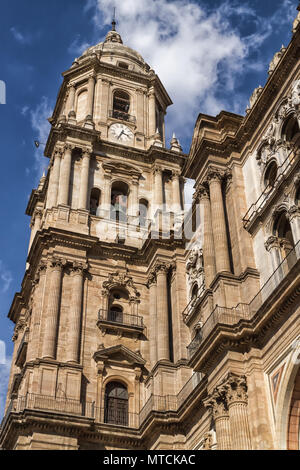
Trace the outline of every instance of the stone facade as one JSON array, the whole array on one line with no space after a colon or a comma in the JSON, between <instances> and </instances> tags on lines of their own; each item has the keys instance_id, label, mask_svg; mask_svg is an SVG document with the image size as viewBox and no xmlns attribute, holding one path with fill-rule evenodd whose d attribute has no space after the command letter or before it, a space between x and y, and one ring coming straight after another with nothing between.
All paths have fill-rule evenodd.
<instances>
[{"instance_id":1,"label":"stone facade","mask_svg":"<svg viewBox=\"0 0 300 470\"><path fill-rule=\"evenodd\" d=\"M9 314L15 324L13 357L7 397L6 413L1 425L0 446L4 449L100 449L173 450L196 449L299 449L300 241L300 181L299 158L300 128L300 22L295 19L291 43L273 58L266 85L254 91L245 117L223 111L215 117L200 114L196 122L190 154L185 156L175 135L168 150L165 141L164 118L171 100L156 74L137 52L125 46L113 26L103 43L88 49L63 75L64 79L53 114L45 154L50 160L48 172L31 195L26 212L31 218L31 233L26 270L20 292L15 295ZM196 180L192 210L184 214L184 177Z\"/></svg>"}]
</instances>

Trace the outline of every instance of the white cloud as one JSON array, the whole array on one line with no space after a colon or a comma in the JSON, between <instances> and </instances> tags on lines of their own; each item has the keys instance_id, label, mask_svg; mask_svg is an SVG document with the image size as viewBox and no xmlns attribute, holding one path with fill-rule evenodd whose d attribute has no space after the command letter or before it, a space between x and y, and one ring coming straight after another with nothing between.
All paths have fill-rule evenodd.
<instances>
[{"instance_id":1,"label":"white cloud","mask_svg":"<svg viewBox=\"0 0 300 470\"><path fill-rule=\"evenodd\" d=\"M113 7L117 8L118 31L122 36L124 43L140 52L148 63L158 74L174 102L173 106L168 110L167 123L167 135L169 139L174 129L179 137L190 140L194 123L199 112L217 114L223 108L239 113L244 113L251 91L249 89L249 96L234 96L233 92L239 78L249 70L262 70L263 64L256 58L254 63L249 60L250 53L258 49L272 33L276 26L285 22L290 24L295 15L295 6L291 0L283 0L279 8L269 17L259 17L251 4L225 0L218 8L208 11L205 6L194 0L88 0L85 9L97 5L94 21L99 28L111 23ZM242 24L251 24L251 34L243 37ZM234 20L237 26L233 28ZM268 64L264 64L266 71Z\"/></svg>"},{"instance_id":2,"label":"white cloud","mask_svg":"<svg viewBox=\"0 0 300 470\"><path fill-rule=\"evenodd\" d=\"M11 363L11 357L7 357L4 364L0 364L0 420L1 422L1 418L4 414L5 404L6 400L7 390L9 378Z\"/></svg>"},{"instance_id":3,"label":"white cloud","mask_svg":"<svg viewBox=\"0 0 300 470\"><path fill-rule=\"evenodd\" d=\"M13 26L13 27L10 28L10 30L14 37L16 41L24 45L26 44L30 44L32 40L32 36L28 34L21 33L17 28Z\"/></svg>"},{"instance_id":4,"label":"white cloud","mask_svg":"<svg viewBox=\"0 0 300 470\"><path fill-rule=\"evenodd\" d=\"M13 279L12 276L11 272L5 267L1 259L0 262L0 292L2 293L6 293L8 290Z\"/></svg>"},{"instance_id":5,"label":"white cloud","mask_svg":"<svg viewBox=\"0 0 300 470\"><path fill-rule=\"evenodd\" d=\"M30 115L31 125L36 134L34 137L42 144L46 143L49 133L51 127L48 118L52 115L53 107L47 97L43 96L41 101L36 107L35 109L30 111ZM48 161L44 158L43 153L44 149L44 145L42 145L37 149L35 150L34 157L35 158L34 171L38 173L38 177L40 178L42 174L46 169L48 165Z\"/></svg>"},{"instance_id":6,"label":"white cloud","mask_svg":"<svg viewBox=\"0 0 300 470\"><path fill-rule=\"evenodd\" d=\"M79 56L91 45L85 41L82 41L80 35L77 35L71 44L68 49L68 52L73 55Z\"/></svg>"}]
</instances>

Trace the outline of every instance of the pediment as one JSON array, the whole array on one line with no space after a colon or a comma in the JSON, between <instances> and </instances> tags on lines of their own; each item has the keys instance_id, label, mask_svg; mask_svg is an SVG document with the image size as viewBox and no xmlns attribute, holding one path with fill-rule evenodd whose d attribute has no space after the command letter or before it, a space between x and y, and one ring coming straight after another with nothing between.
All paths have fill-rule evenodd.
<instances>
[{"instance_id":1,"label":"pediment","mask_svg":"<svg viewBox=\"0 0 300 470\"><path fill-rule=\"evenodd\" d=\"M128 366L143 367L146 362L139 354L122 345L117 345L112 347L100 349L96 351L93 357L96 362L104 362L102 363L111 362L115 362L123 364L128 364Z\"/></svg>"},{"instance_id":2,"label":"pediment","mask_svg":"<svg viewBox=\"0 0 300 470\"><path fill-rule=\"evenodd\" d=\"M117 160L111 160L108 162L103 163L103 167L105 171L108 171L114 174L140 177L142 173L141 170L134 166Z\"/></svg>"}]
</instances>

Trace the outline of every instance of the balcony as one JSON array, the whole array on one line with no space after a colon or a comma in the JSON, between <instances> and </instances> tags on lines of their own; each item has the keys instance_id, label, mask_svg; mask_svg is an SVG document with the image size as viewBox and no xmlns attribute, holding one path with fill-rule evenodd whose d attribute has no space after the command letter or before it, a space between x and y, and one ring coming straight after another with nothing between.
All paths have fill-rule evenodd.
<instances>
[{"instance_id":1,"label":"balcony","mask_svg":"<svg viewBox=\"0 0 300 470\"><path fill-rule=\"evenodd\" d=\"M184 322L187 323L194 313L196 313L198 307L201 301L206 290L204 281L203 283L200 287L198 292L197 297L191 299L189 303L187 305L182 313Z\"/></svg>"},{"instance_id":2,"label":"balcony","mask_svg":"<svg viewBox=\"0 0 300 470\"><path fill-rule=\"evenodd\" d=\"M28 394L11 400L1 424L0 429L2 431L9 418L11 413L21 413L25 410L33 410L48 413L53 413L89 419L98 424L109 426L116 426L120 429L130 429L137 430L152 412L167 414L171 412L177 413L180 407L193 392L197 391L197 398L199 387L203 382L204 378L203 374L196 372L192 376L177 395L167 395L165 396L151 395L146 403L139 413L132 413L125 410L109 410L104 407L97 407L94 402L88 402L62 397L56 397L34 394Z\"/></svg>"},{"instance_id":3,"label":"balcony","mask_svg":"<svg viewBox=\"0 0 300 470\"><path fill-rule=\"evenodd\" d=\"M30 331L26 330L20 343L17 353L15 363L18 367L22 367L26 359L27 348L28 344L29 332Z\"/></svg>"},{"instance_id":4,"label":"balcony","mask_svg":"<svg viewBox=\"0 0 300 470\"><path fill-rule=\"evenodd\" d=\"M136 122L136 117L129 114L123 111L117 110L109 110L108 115L109 118L111 118L115 119L129 122L134 123Z\"/></svg>"},{"instance_id":5,"label":"balcony","mask_svg":"<svg viewBox=\"0 0 300 470\"><path fill-rule=\"evenodd\" d=\"M278 167L277 172L277 176L275 180L273 185L268 184L255 203L252 204L243 218L244 229L248 229L257 216L263 211L266 206L267 202L276 194L276 191L281 182L285 180L288 175L299 160L298 155L298 150L293 149L289 154L283 163Z\"/></svg>"},{"instance_id":6,"label":"balcony","mask_svg":"<svg viewBox=\"0 0 300 470\"><path fill-rule=\"evenodd\" d=\"M105 408L95 406L95 402L84 402L68 398L47 396L46 395L28 394L25 396L21 396L16 399L11 401L10 405L1 424L1 429L3 429L11 412L20 413L26 410L39 410L37 411L56 413L77 417L82 417L94 420L96 423L127 428L131 428L135 429L139 427L139 414L135 413L125 412L117 410L108 410Z\"/></svg>"},{"instance_id":7,"label":"balcony","mask_svg":"<svg viewBox=\"0 0 300 470\"><path fill-rule=\"evenodd\" d=\"M251 320L261 307L268 300L272 293L276 291L300 258L300 239L295 246L277 268L249 304L240 304L235 307L231 308L216 306L202 327L187 348L188 352L188 358L191 359L208 336L215 330L217 326L228 326L232 327L236 326L243 320L247 321Z\"/></svg>"},{"instance_id":8,"label":"balcony","mask_svg":"<svg viewBox=\"0 0 300 470\"><path fill-rule=\"evenodd\" d=\"M126 314L122 312L110 310L100 309L98 313L98 319L97 326L103 331L107 331L112 330L118 333L129 332L138 335L142 333L145 327L143 323L143 317L136 315Z\"/></svg>"}]
</instances>

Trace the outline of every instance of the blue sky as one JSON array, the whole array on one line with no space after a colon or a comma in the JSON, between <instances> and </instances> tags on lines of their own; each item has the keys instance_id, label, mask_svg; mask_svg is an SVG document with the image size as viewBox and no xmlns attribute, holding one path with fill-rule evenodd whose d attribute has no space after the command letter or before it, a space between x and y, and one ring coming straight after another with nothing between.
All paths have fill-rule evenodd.
<instances>
[{"instance_id":1,"label":"blue sky","mask_svg":"<svg viewBox=\"0 0 300 470\"><path fill-rule=\"evenodd\" d=\"M33 144L35 137L45 142L48 130L46 117L50 117L62 79L61 74L85 48L102 40L108 30L113 6L117 7L118 30L122 36L124 43L138 50L161 78L174 102L167 121L168 138L174 130L188 153L195 121L198 113L216 114L222 109L243 114L254 88L266 83L268 66L275 52L290 42L292 22L296 15L297 0L246 0L241 2L228 0L67 0L12 0L1 3L0 28L0 79L6 83L7 90L6 105L0 105L1 172L0 176L2 229L0 233L0 340L5 340L8 360L12 352L12 342L13 327L7 316L14 293L19 291L24 272L29 235L29 219L24 213L32 188L36 187L43 168L47 167L48 161L43 155L43 149L36 150ZM0 365L0 416L5 393L8 365L8 361L6 365Z\"/></svg>"}]
</instances>

